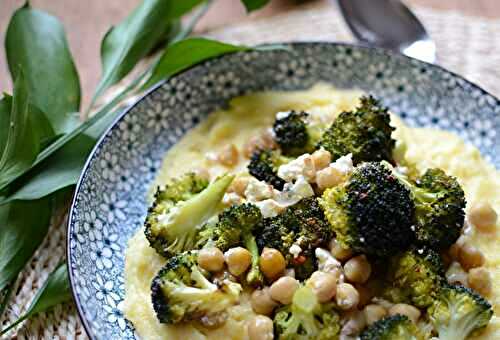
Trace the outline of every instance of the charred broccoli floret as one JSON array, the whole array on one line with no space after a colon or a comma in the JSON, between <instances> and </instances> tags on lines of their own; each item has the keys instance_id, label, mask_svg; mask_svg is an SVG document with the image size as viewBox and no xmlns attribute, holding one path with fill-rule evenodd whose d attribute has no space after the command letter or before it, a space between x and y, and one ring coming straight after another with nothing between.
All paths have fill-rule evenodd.
<instances>
[{"instance_id":1,"label":"charred broccoli floret","mask_svg":"<svg viewBox=\"0 0 500 340\"><path fill-rule=\"evenodd\" d=\"M360 165L354 169L347 181L340 185L326 190L319 201L329 222L334 230L338 241L343 247L381 257L391 255L408 248L414 238L412 228L414 207L409 190L396 179L389 168L381 163L369 162Z\"/></svg>"},{"instance_id":2,"label":"charred broccoli floret","mask_svg":"<svg viewBox=\"0 0 500 340\"><path fill-rule=\"evenodd\" d=\"M145 223L145 234L152 247L161 255L168 257L184 251L194 249L198 237L199 229L215 212L226 190L235 176L226 175L217 179L211 184L193 174L188 174L183 177L170 183L157 191L154 201L148 212Z\"/></svg>"},{"instance_id":3,"label":"charred broccoli floret","mask_svg":"<svg viewBox=\"0 0 500 340\"><path fill-rule=\"evenodd\" d=\"M386 317L376 322L363 331L360 336L360 340L422 340L425 338L414 323L410 321L408 317L399 314L387 317Z\"/></svg>"},{"instance_id":4,"label":"charred broccoli floret","mask_svg":"<svg viewBox=\"0 0 500 340\"><path fill-rule=\"evenodd\" d=\"M492 305L478 294L470 289L462 286L456 286L446 285L441 289L437 298L434 303L428 310L429 317L437 332L440 340L462 340L487 326L493 314Z\"/></svg>"},{"instance_id":5,"label":"charred broccoli floret","mask_svg":"<svg viewBox=\"0 0 500 340\"><path fill-rule=\"evenodd\" d=\"M250 174L259 180L264 181L271 185L278 190L282 190L286 182L282 178L278 177L277 173L279 166L285 164L290 160L283 156L282 156L278 150L257 150L252 155L249 163L247 167Z\"/></svg>"},{"instance_id":6,"label":"charred broccoli floret","mask_svg":"<svg viewBox=\"0 0 500 340\"><path fill-rule=\"evenodd\" d=\"M211 282L204 274L202 269L198 267L196 252L186 252L170 258L153 280L151 287L153 307L160 322L170 324L199 319L206 316L225 311L228 307L238 303L241 290L241 286L237 283L226 280L217 284Z\"/></svg>"},{"instance_id":7,"label":"charred broccoli floret","mask_svg":"<svg viewBox=\"0 0 500 340\"><path fill-rule=\"evenodd\" d=\"M322 147L329 151L332 156L332 161L350 153L353 155L353 163L357 164L364 161L376 161L387 160L393 162L392 152L395 145L395 140L390 137L394 129L390 124L390 117L387 108L382 107L377 100L370 96L368 97L361 97L359 106L353 111L341 113L323 135L318 143L317 148Z\"/></svg>"},{"instance_id":8,"label":"charred broccoli floret","mask_svg":"<svg viewBox=\"0 0 500 340\"><path fill-rule=\"evenodd\" d=\"M320 304L311 288L304 286L298 289L294 294L292 304L283 307L276 312L274 319L274 330L276 339L290 340L309 339L316 339L325 340L338 339L340 328L339 317L333 308L333 304Z\"/></svg>"},{"instance_id":9,"label":"charred broccoli floret","mask_svg":"<svg viewBox=\"0 0 500 340\"><path fill-rule=\"evenodd\" d=\"M218 222L214 224L208 224L200 233L200 237L199 246L212 245L223 251L235 246L242 245L252 254L252 264L246 278L247 282L252 285L259 285L263 283L263 275L260 270L259 263L259 251L253 233L255 228L262 219L262 215L258 207L253 204L246 203L239 205L234 205L224 210L218 217Z\"/></svg>"},{"instance_id":10,"label":"charred broccoli floret","mask_svg":"<svg viewBox=\"0 0 500 340\"><path fill-rule=\"evenodd\" d=\"M259 226L259 230L257 234L257 243L260 249L267 247L278 249L285 257L287 261L295 270L297 278L303 280L310 276L316 269L317 265L315 260L314 251L317 247L327 245L333 234L332 230L324 215L323 211L314 197L303 199L297 203L289 207L280 215L270 218L263 219ZM290 252L290 248L294 245L301 247L301 252L299 256L295 258Z\"/></svg>"},{"instance_id":11,"label":"charred broccoli floret","mask_svg":"<svg viewBox=\"0 0 500 340\"><path fill-rule=\"evenodd\" d=\"M313 151L317 142L321 136L321 130L317 127L311 126L307 121L308 113L304 112L290 111L287 115L277 118L274 123L273 128L276 143L279 145L284 155L289 156L296 156Z\"/></svg>"},{"instance_id":12,"label":"charred broccoli floret","mask_svg":"<svg viewBox=\"0 0 500 340\"><path fill-rule=\"evenodd\" d=\"M392 259L389 272L390 272L388 281L392 284L385 293L385 297L396 303L405 302L409 302L417 307L422 308L430 306L436 297L444 280L444 269L440 255L432 249L425 247L413 248Z\"/></svg>"},{"instance_id":13,"label":"charred broccoli floret","mask_svg":"<svg viewBox=\"0 0 500 340\"><path fill-rule=\"evenodd\" d=\"M449 176L441 169L428 169L417 181L412 191L415 197L416 213L416 236L419 241L436 248L446 248L450 246L459 238L464 222L465 213L464 211L466 202L464 192L457 180L453 177Z\"/></svg>"}]
</instances>

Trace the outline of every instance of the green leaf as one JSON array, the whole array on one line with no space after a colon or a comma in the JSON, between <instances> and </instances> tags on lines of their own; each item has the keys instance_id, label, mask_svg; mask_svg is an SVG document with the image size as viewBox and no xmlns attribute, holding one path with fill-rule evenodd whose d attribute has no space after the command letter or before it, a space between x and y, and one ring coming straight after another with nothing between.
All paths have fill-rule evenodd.
<instances>
[{"instance_id":1,"label":"green leaf","mask_svg":"<svg viewBox=\"0 0 500 340\"><path fill-rule=\"evenodd\" d=\"M50 122L44 113L34 105L30 104L28 106L29 116L31 120L34 129L35 127L39 142L40 149L42 149L51 141L53 141L55 134ZM4 94L2 101L6 108L10 113L12 102L12 98L9 94ZM0 115L2 115L2 107L1 109L2 104L0 104ZM3 126L0 118L0 129ZM0 141L0 148L2 144ZM1 136L0 139L1 142Z\"/></svg>"},{"instance_id":2,"label":"green leaf","mask_svg":"<svg viewBox=\"0 0 500 340\"><path fill-rule=\"evenodd\" d=\"M259 9L264 6L270 1L268 0L241 0L244 5L245 6L247 11L250 12Z\"/></svg>"},{"instance_id":3,"label":"green leaf","mask_svg":"<svg viewBox=\"0 0 500 340\"><path fill-rule=\"evenodd\" d=\"M0 332L1 335L6 333L20 323L25 320L36 314L46 311L59 304L68 301L72 299L66 263L60 263L57 267L49 276L42 287L38 291L25 314L22 316L12 324Z\"/></svg>"},{"instance_id":4,"label":"green leaf","mask_svg":"<svg viewBox=\"0 0 500 340\"><path fill-rule=\"evenodd\" d=\"M31 200L41 198L53 193L63 188L76 184L90 152L95 144L95 139L83 134L78 137L67 144L46 160L34 168L25 176L21 178L18 182L22 183L20 187L11 191L9 195L0 202L0 204L4 204L14 200Z\"/></svg>"},{"instance_id":5,"label":"green leaf","mask_svg":"<svg viewBox=\"0 0 500 340\"><path fill-rule=\"evenodd\" d=\"M9 125L11 108L11 100L6 99L6 98L5 94L4 96L0 101L0 155L2 154L6 143L9 129Z\"/></svg>"},{"instance_id":6,"label":"green leaf","mask_svg":"<svg viewBox=\"0 0 500 340\"><path fill-rule=\"evenodd\" d=\"M172 24L172 20L177 19L190 10L196 5L202 2L202 0L184 0L180 1L166 0L144 0L127 18L118 25L110 29L106 34L101 45L101 55L103 71L102 77L92 100L92 105L100 94L109 87L117 82L130 72L137 62L149 53L168 33Z\"/></svg>"},{"instance_id":7,"label":"green leaf","mask_svg":"<svg viewBox=\"0 0 500 340\"><path fill-rule=\"evenodd\" d=\"M25 170L29 168L35 160L39 150L39 139L29 114L28 95L26 85L22 71L19 71L14 86L14 96L12 100L8 132L7 137L2 155L0 159L0 185L7 183Z\"/></svg>"},{"instance_id":8,"label":"green leaf","mask_svg":"<svg viewBox=\"0 0 500 340\"><path fill-rule=\"evenodd\" d=\"M251 48L244 46L237 46L223 43L213 40L202 38L191 38L177 42L166 48L159 61L154 68L149 78L143 86L143 90L159 82L202 61L225 54L248 50Z\"/></svg>"},{"instance_id":9,"label":"green leaf","mask_svg":"<svg viewBox=\"0 0 500 340\"><path fill-rule=\"evenodd\" d=\"M4 205L0 206L0 291L4 289L18 274L24 267L40 244L43 240L47 232L49 225L51 213L51 202L48 197L47 199L28 201L17 201Z\"/></svg>"},{"instance_id":10,"label":"green leaf","mask_svg":"<svg viewBox=\"0 0 500 340\"><path fill-rule=\"evenodd\" d=\"M9 68L13 78L17 77L20 67L24 71L30 96L30 102L45 113L58 134L67 132L75 127L74 112L79 112L80 98L80 88L78 75L67 43L63 26L58 19L42 11L34 9L27 4L15 12L11 19L7 30L5 44Z\"/></svg>"}]
</instances>

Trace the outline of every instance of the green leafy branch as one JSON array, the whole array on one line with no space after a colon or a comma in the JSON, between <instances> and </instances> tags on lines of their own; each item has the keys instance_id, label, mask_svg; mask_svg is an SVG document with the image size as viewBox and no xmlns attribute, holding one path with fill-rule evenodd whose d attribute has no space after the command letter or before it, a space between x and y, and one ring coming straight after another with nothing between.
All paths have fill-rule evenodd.
<instances>
[{"instance_id":1,"label":"green leafy branch","mask_svg":"<svg viewBox=\"0 0 500 340\"><path fill-rule=\"evenodd\" d=\"M13 13L7 29L5 47L9 69L14 81L13 95L4 94L0 102L0 318L8 305L17 278L46 236L54 210L60 205L62 195L73 190L89 153L98 139L121 110L120 104L127 96L138 93L206 59L249 49L244 46L237 46L201 38L187 38L200 18L208 8L210 1L196 0L143 0L141 4L120 23L107 32L101 44L102 76L86 113L90 111L107 89L125 78L143 58L158 50L159 55L144 72L130 81L124 88L81 124L79 120L81 90L78 73L71 55L63 26L57 18L45 12L32 8L28 2ZM71 298L67 271L65 264L60 264L50 275L36 295L27 311L16 321L0 331L0 335L5 334L26 319ZM266 5L268 0L241 0L249 12ZM192 18L186 25L180 25L181 18L195 8Z\"/></svg>"}]
</instances>

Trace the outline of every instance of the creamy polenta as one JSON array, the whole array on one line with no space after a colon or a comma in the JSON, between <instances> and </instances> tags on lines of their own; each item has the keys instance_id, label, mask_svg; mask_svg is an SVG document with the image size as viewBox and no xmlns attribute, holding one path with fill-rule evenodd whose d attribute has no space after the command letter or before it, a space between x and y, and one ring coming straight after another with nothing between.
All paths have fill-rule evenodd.
<instances>
[{"instance_id":1,"label":"creamy polenta","mask_svg":"<svg viewBox=\"0 0 500 340\"><path fill-rule=\"evenodd\" d=\"M240 151L251 137L270 128L277 112L291 110L305 110L318 119L330 121L341 111L353 109L358 103L359 91L342 91L320 84L306 91L257 93L233 99L227 109L213 113L204 121L185 135L167 154L155 184L163 184L169 179L197 168L209 169L211 179L229 170L216 161L213 156L232 142ZM228 321L220 328L211 330L186 324L173 326L162 324L158 321L151 303L151 281L165 261L149 245L141 228L129 242L126 252L125 273L125 286L126 294L123 310L126 318L132 322L139 336L144 339L248 339L246 324L254 314L250 306L248 293L243 293L240 305L230 308ZM405 157L422 171L431 167L439 167L457 178L465 191L469 209L472 202L487 201L496 211L500 211L500 173L484 160L477 149L465 143L455 135L444 131L410 128L406 126L396 117L392 117L392 125L396 127L393 137L399 142L404 142L407 146ZM492 292L486 298L493 304L495 314L487 328L477 339L500 339L500 285L500 255L497 251L500 244L498 232L482 233L472 230L469 240L482 251L486 259L485 267L491 272ZM234 173L244 171L248 160L240 154L238 164L230 169Z\"/></svg>"}]
</instances>

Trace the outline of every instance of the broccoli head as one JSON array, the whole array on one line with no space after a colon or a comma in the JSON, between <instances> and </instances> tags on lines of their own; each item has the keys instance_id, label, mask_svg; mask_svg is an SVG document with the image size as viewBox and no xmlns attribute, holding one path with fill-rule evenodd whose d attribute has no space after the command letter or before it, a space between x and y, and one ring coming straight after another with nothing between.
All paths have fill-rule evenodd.
<instances>
[{"instance_id":1,"label":"broccoli head","mask_svg":"<svg viewBox=\"0 0 500 340\"><path fill-rule=\"evenodd\" d=\"M241 290L241 286L237 283L227 280L217 284L213 283L204 275L203 271L198 265L196 252L185 252L170 258L153 280L151 287L153 307L160 322L164 323L173 324L185 321L195 320L224 311L231 306L238 303Z\"/></svg>"},{"instance_id":2,"label":"broccoli head","mask_svg":"<svg viewBox=\"0 0 500 340\"><path fill-rule=\"evenodd\" d=\"M486 327L491 319L493 312L491 304L478 294L471 289L461 286L444 285L441 289L435 302L429 307L428 312L429 317L437 332L440 340L461 340L465 339L470 335Z\"/></svg>"},{"instance_id":3,"label":"broccoli head","mask_svg":"<svg viewBox=\"0 0 500 340\"><path fill-rule=\"evenodd\" d=\"M289 156L296 156L313 151L321 135L320 128L312 126L307 122L308 113L302 111L302 112L291 111L285 116L276 119L273 126L273 130L276 142L280 147L284 155Z\"/></svg>"},{"instance_id":4,"label":"broccoli head","mask_svg":"<svg viewBox=\"0 0 500 340\"><path fill-rule=\"evenodd\" d=\"M435 251L426 247L418 248L414 247L391 259L389 282L393 284L385 294L385 297L396 303L403 302L408 302L420 308L428 307L434 300L444 280L444 269L440 255Z\"/></svg>"},{"instance_id":5,"label":"broccoli head","mask_svg":"<svg viewBox=\"0 0 500 340\"><path fill-rule=\"evenodd\" d=\"M218 206L226 190L235 176L226 175L217 179L211 184L193 174L188 174L178 180L174 180L156 193L154 201L148 212L145 223L145 234L152 247L161 255L168 257L184 251L194 249L198 237L200 226L204 224L211 216L215 214Z\"/></svg>"},{"instance_id":6,"label":"broccoli head","mask_svg":"<svg viewBox=\"0 0 500 340\"><path fill-rule=\"evenodd\" d=\"M374 162L367 162L356 167L346 182L338 186L327 189L319 200L321 206L336 235L337 241L344 247L372 255L383 257L394 254L405 249L410 245L414 238L412 228L414 207L409 190L396 179L389 168L382 163Z\"/></svg>"},{"instance_id":7,"label":"broccoli head","mask_svg":"<svg viewBox=\"0 0 500 340\"><path fill-rule=\"evenodd\" d=\"M324 304L319 303L315 294L310 287L304 286L296 290L294 294L292 303L279 309L275 315L274 320L274 324L275 338L284 340L317 339L325 340L338 339L340 328L339 316L335 311L332 303Z\"/></svg>"},{"instance_id":8,"label":"broccoli head","mask_svg":"<svg viewBox=\"0 0 500 340\"><path fill-rule=\"evenodd\" d=\"M251 268L246 277L248 283L252 285L259 285L263 283L263 276L260 270L259 263L259 251L253 233L255 228L262 219L262 215L259 209L256 205L249 203L245 203L240 205L234 205L224 210L218 217L218 222L214 224L207 224L200 233L200 239L198 243L199 246L212 245L223 251L235 246L242 245L252 254L252 263Z\"/></svg>"},{"instance_id":9,"label":"broccoli head","mask_svg":"<svg viewBox=\"0 0 500 340\"><path fill-rule=\"evenodd\" d=\"M453 177L449 176L441 169L429 169L416 181L416 185L412 191L415 198L416 214L415 212L416 224L416 236L419 241L432 247L441 249L449 247L459 238L464 222L465 213L464 211L466 202L464 192L457 180Z\"/></svg>"},{"instance_id":10,"label":"broccoli head","mask_svg":"<svg viewBox=\"0 0 500 340\"><path fill-rule=\"evenodd\" d=\"M264 181L271 185L278 190L282 190L286 182L282 178L278 177L277 173L279 166L285 164L290 160L283 156L282 156L278 150L257 150L252 155L247 168L250 174L259 180Z\"/></svg>"},{"instance_id":11,"label":"broccoli head","mask_svg":"<svg viewBox=\"0 0 500 340\"><path fill-rule=\"evenodd\" d=\"M416 326L408 317L398 314L392 316L386 317L376 322L363 331L360 336L360 340L403 340L401 339L410 340L423 340L424 337Z\"/></svg>"},{"instance_id":12,"label":"broccoli head","mask_svg":"<svg viewBox=\"0 0 500 340\"><path fill-rule=\"evenodd\" d=\"M325 132L318 143L317 148L322 147L329 151L332 156L332 161L350 153L353 155L353 163L357 164L364 161L376 161L387 160L393 162L392 152L395 145L395 140L390 137L394 129L390 124L390 117L387 108L382 107L377 100L370 96L360 98L361 103L354 111L348 112L342 112Z\"/></svg>"},{"instance_id":13,"label":"broccoli head","mask_svg":"<svg viewBox=\"0 0 500 340\"><path fill-rule=\"evenodd\" d=\"M265 247L278 249L285 257L288 263L295 269L296 277L302 280L307 278L316 270L317 266L314 255L314 251L317 247L327 245L333 235L332 229L325 217L323 211L314 197L301 199L298 203L286 208L283 213L274 217L263 219L259 227L257 235L257 244L261 250ZM290 248L294 245L301 247L301 252L297 258L290 252Z\"/></svg>"}]
</instances>

